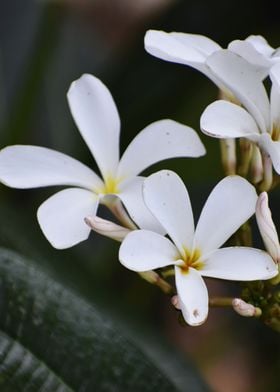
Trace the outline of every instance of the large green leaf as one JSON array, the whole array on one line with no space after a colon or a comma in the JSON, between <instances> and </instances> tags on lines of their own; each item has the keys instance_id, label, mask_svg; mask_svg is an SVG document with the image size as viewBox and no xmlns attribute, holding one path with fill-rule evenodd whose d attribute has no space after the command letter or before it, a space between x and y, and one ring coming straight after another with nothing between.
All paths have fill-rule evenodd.
<instances>
[{"instance_id":1,"label":"large green leaf","mask_svg":"<svg viewBox=\"0 0 280 392\"><path fill-rule=\"evenodd\" d=\"M177 360L177 373L166 365L168 361L172 363L172 350L169 356L148 355L143 345L140 349L133 340L124 336L109 317L103 317L98 310L33 266L31 261L26 259L14 252L4 249L0 250L0 390L5 392L14 391L117 391L177 391L206 391L204 385L192 370L183 366L181 360ZM166 363L164 366L155 365L156 358Z\"/></svg>"}]
</instances>

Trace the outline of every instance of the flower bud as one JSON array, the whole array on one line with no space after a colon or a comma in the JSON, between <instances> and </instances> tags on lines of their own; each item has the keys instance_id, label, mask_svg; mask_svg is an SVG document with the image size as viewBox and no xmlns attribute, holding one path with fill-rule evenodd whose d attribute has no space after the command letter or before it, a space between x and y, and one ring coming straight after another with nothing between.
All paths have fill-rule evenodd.
<instances>
[{"instance_id":1,"label":"flower bud","mask_svg":"<svg viewBox=\"0 0 280 392\"><path fill-rule=\"evenodd\" d=\"M261 315L261 309L259 308L257 308L251 304L247 303L241 299L239 298L234 298L232 301L232 305L234 310L240 315L244 317L257 317Z\"/></svg>"},{"instance_id":2,"label":"flower bud","mask_svg":"<svg viewBox=\"0 0 280 392\"><path fill-rule=\"evenodd\" d=\"M174 307L178 310L182 309L181 308L179 302L179 300L178 295L175 295L171 298L171 302Z\"/></svg>"},{"instance_id":3,"label":"flower bud","mask_svg":"<svg viewBox=\"0 0 280 392\"><path fill-rule=\"evenodd\" d=\"M221 139L220 141L221 151L221 155L222 163L224 170L227 175L234 175L236 172L236 144L235 139L229 138L225 139Z\"/></svg>"},{"instance_id":4,"label":"flower bud","mask_svg":"<svg viewBox=\"0 0 280 392\"><path fill-rule=\"evenodd\" d=\"M86 217L85 220L86 224L93 230L98 233L102 235L113 239L117 241L122 242L122 241L125 237L131 230L107 220L103 219L99 217L95 216L96 217Z\"/></svg>"},{"instance_id":5,"label":"flower bud","mask_svg":"<svg viewBox=\"0 0 280 392\"><path fill-rule=\"evenodd\" d=\"M256 216L257 222L263 241L265 245L266 249L276 263L280 263L280 248L279 241L276 229L272 219L271 212L268 205L268 196L266 192L262 192L259 196L257 201L256 208Z\"/></svg>"},{"instance_id":6,"label":"flower bud","mask_svg":"<svg viewBox=\"0 0 280 392\"><path fill-rule=\"evenodd\" d=\"M253 146L253 150L251 162L251 177L253 184L258 184L263 178L263 167L262 156L259 148L255 143Z\"/></svg>"}]
</instances>

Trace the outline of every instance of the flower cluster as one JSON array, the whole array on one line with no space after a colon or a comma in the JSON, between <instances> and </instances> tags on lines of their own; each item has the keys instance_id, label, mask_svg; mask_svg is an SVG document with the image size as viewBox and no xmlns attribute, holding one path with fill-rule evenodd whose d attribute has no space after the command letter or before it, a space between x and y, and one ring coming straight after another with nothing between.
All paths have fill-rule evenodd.
<instances>
[{"instance_id":1,"label":"flower cluster","mask_svg":"<svg viewBox=\"0 0 280 392\"><path fill-rule=\"evenodd\" d=\"M189 325L198 325L206 321L209 305L216 302L209 298L203 277L242 281L269 280L266 290L268 300L271 296L270 284L275 288L279 279L278 269L280 254L278 235L269 210L267 192L277 185L280 172L280 52L273 49L261 35L231 42L226 50L207 37L192 34L172 33L150 30L145 37L145 48L151 54L161 59L190 66L200 71L217 85L220 99L208 106L202 114L200 124L202 132L221 140L222 159L227 176L215 186L208 198L195 228L191 205L187 189L177 174L165 169L146 178L138 175L153 164L162 160L179 157L199 157L207 153L198 135L192 128L169 119L159 120L144 128L129 145L120 159L119 154L120 119L115 103L107 87L96 77L86 74L72 84L67 95L72 116L98 167L99 175L79 161L60 152L37 146L8 146L0 151L0 182L14 188L30 188L48 186L68 186L45 201L38 209L37 216L42 231L55 248L64 249L75 245L89 237L90 229L121 242L119 260L126 267L141 274L143 278L159 286L167 293L174 294L173 303ZM269 314L269 299L265 305L253 301L247 291L247 297L231 299L230 304L240 315L260 317L264 310ZM253 248L243 232L250 228L248 221L254 213L267 251ZM115 215L119 224L107 221L97 216L98 204L104 204ZM271 82L270 99L263 83L268 76ZM236 246L222 247L235 234ZM234 139L240 139L239 150Z\"/></svg>"}]
</instances>

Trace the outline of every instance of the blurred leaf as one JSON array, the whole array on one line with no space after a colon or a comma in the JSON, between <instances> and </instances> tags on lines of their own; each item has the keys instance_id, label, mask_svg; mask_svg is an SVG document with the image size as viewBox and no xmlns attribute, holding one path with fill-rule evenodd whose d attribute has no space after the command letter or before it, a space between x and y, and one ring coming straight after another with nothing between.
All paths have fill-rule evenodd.
<instances>
[{"instance_id":1,"label":"blurred leaf","mask_svg":"<svg viewBox=\"0 0 280 392\"><path fill-rule=\"evenodd\" d=\"M143 347L139 348L136 343L119 332L112 320L103 317L98 310L32 266L32 262L11 251L1 248L0 253L0 375L0 390L7 391L95 391L152 391L156 390L165 391L187 390L176 387L176 380L172 380L152 361L160 356L145 355ZM185 383L190 391L206 391L203 384L197 377L189 378L190 368L183 368L181 377L185 378ZM169 355L163 360L173 362Z\"/></svg>"}]
</instances>

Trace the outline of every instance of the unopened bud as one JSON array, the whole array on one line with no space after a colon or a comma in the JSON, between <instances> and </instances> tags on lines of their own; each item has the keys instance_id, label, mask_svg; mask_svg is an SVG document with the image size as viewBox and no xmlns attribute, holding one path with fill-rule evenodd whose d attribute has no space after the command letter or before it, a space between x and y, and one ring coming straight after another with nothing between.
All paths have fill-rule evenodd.
<instances>
[{"instance_id":1,"label":"unopened bud","mask_svg":"<svg viewBox=\"0 0 280 392\"><path fill-rule=\"evenodd\" d=\"M240 315L244 317L259 317L261 314L261 309L259 308L257 308L251 304L248 303L239 298L236 298L232 300L232 305L234 310Z\"/></svg>"},{"instance_id":2,"label":"unopened bud","mask_svg":"<svg viewBox=\"0 0 280 392\"><path fill-rule=\"evenodd\" d=\"M229 138L225 139L220 139L222 165L226 174L227 175L234 175L236 172L236 143L235 139Z\"/></svg>"},{"instance_id":3,"label":"unopened bud","mask_svg":"<svg viewBox=\"0 0 280 392\"><path fill-rule=\"evenodd\" d=\"M180 310L181 309L179 301L178 295L174 295L171 299L171 302L174 307L178 310Z\"/></svg>"},{"instance_id":4,"label":"unopened bud","mask_svg":"<svg viewBox=\"0 0 280 392\"><path fill-rule=\"evenodd\" d=\"M253 150L251 162L251 176L252 182L253 184L257 184L260 183L263 178L263 165L261 153L259 148L255 143L253 146Z\"/></svg>"},{"instance_id":5,"label":"unopened bud","mask_svg":"<svg viewBox=\"0 0 280 392\"><path fill-rule=\"evenodd\" d=\"M93 230L98 233L102 235L113 239L117 241L122 242L122 241L125 237L131 230L107 220L103 219L99 217L95 216L96 217L86 217L85 220L86 224Z\"/></svg>"},{"instance_id":6,"label":"unopened bud","mask_svg":"<svg viewBox=\"0 0 280 392\"><path fill-rule=\"evenodd\" d=\"M262 192L259 196L257 201L256 208L256 216L257 222L263 241L265 245L266 249L276 263L280 263L280 248L279 241L277 233L271 214L268 203L268 196L266 192Z\"/></svg>"}]
</instances>

